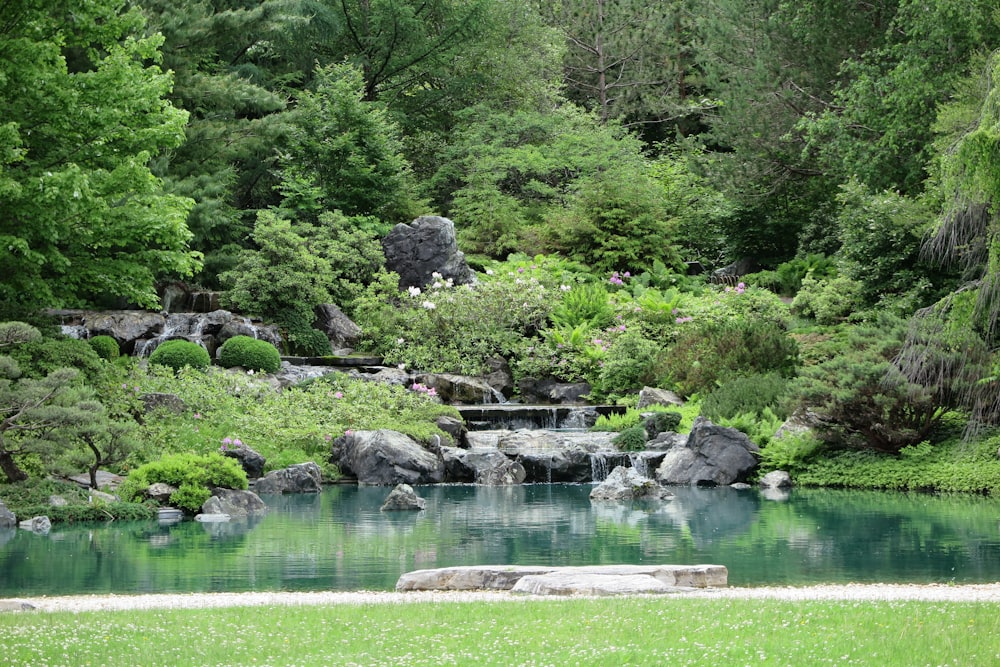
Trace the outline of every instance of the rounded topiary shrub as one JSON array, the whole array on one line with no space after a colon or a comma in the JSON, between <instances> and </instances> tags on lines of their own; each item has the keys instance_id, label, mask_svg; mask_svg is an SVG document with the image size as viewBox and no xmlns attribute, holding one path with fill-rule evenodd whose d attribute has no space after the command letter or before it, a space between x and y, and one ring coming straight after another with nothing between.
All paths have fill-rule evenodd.
<instances>
[{"instance_id":1,"label":"rounded topiary shrub","mask_svg":"<svg viewBox=\"0 0 1000 667\"><path fill-rule=\"evenodd\" d=\"M93 350L103 359L108 361L112 361L120 356L120 349L118 343L113 337L105 335L99 335L91 338L87 341Z\"/></svg>"},{"instance_id":2,"label":"rounded topiary shrub","mask_svg":"<svg viewBox=\"0 0 1000 667\"><path fill-rule=\"evenodd\" d=\"M194 368L207 368L212 362L206 349L195 343L181 339L167 340L158 346L149 357L149 362L170 367L176 371L186 366L190 366Z\"/></svg>"},{"instance_id":3,"label":"rounded topiary shrub","mask_svg":"<svg viewBox=\"0 0 1000 667\"><path fill-rule=\"evenodd\" d=\"M280 353L271 343L243 335L228 339L220 348L218 360L220 365L227 368L240 367L250 370L273 373L280 369L281 364Z\"/></svg>"}]
</instances>

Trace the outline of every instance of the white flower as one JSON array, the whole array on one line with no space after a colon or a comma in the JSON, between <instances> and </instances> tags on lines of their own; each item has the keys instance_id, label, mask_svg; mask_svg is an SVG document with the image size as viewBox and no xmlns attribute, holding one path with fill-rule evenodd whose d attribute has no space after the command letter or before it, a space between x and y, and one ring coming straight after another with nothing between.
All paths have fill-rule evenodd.
<instances>
[{"instance_id":1,"label":"white flower","mask_svg":"<svg viewBox=\"0 0 1000 667\"><path fill-rule=\"evenodd\" d=\"M568 285L562 284L564 285L560 285L560 289L565 292L566 291L570 291L571 289L572 288Z\"/></svg>"},{"instance_id":2,"label":"white flower","mask_svg":"<svg viewBox=\"0 0 1000 667\"><path fill-rule=\"evenodd\" d=\"M494 275L494 271L491 269L486 269L485 271L486 275L490 275L490 276Z\"/></svg>"},{"instance_id":3,"label":"white flower","mask_svg":"<svg viewBox=\"0 0 1000 667\"><path fill-rule=\"evenodd\" d=\"M403 345L405 341L403 338L397 338L396 343L398 345Z\"/></svg>"},{"instance_id":4,"label":"white flower","mask_svg":"<svg viewBox=\"0 0 1000 667\"><path fill-rule=\"evenodd\" d=\"M443 279L443 275L439 272L434 271L436 272L432 272L432 276L435 280L439 280Z\"/></svg>"},{"instance_id":5,"label":"white flower","mask_svg":"<svg viewBox=\"0 0 1000 667\"><path fill-rule=\"evenodd\" d=\"M432 310L436 308L436 306L433 302L429 301L425 301L421 303L422 307L428 310Z\"/></svg>"},{"instance_id":6,"label":"white flower","mask_svg":"<svg viewBox=\"0 0 1000 667\"><path fill-rule=\"evenodd\" d=\"M420 288L415 286L409 286L408 289L409 294L414 297L418 296L422 293L421 292Z\"/></svg>"}]
</instances>

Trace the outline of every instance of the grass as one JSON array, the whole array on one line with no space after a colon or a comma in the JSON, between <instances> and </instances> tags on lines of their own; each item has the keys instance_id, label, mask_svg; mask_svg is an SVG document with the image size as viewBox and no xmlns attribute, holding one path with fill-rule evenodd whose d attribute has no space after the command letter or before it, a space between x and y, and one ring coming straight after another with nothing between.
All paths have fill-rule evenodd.
<instances>
[{"instance_id":1,"label":"grass","mask_svg":"<svg viewBox=\"0 0 1000 667\"><path fill-rule=\"evenodd\" d=\"M654 597L496 602L419 603L179 610L0 614L0 653L6 666L106 665L111 666L320 665L788 665L798 667L812 665L1000 665L1000 603L982 603L735 600L693 600Z\"/></svg>"}]
</instances>

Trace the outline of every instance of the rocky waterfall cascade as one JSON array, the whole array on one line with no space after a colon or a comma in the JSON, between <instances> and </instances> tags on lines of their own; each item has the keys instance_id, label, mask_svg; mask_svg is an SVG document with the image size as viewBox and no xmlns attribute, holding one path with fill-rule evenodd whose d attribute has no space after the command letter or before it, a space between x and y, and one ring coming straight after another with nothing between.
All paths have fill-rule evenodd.
<instances>
[{"instance_id":1,"label":"rocky waterfall cascade","mask_svg":"<svg viewBox=\"0 0 1000 667\"><path fill-rule=\"evenodd\" d=\"M280 349L282 343L277 326L264 324L225 310L217 310L207 313L185 312L169 313L165 311L159 313L138 310L99 311L77 310L60 310L51 312L61 320L61 331L72 338L85 339L100 335L107 335L115 338L124 354L146 357L160 344L166 340L182 338L202 345L213 355L218 347L227 339L237 335L245 335L268 341Z\"/></svg>"}]
</instances>

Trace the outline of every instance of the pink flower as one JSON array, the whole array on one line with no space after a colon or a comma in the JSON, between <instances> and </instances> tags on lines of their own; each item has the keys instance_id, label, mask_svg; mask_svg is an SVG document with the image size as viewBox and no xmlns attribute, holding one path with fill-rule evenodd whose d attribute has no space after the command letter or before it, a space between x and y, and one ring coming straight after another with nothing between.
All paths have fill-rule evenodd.
<instances>
[{"instance_id":1,"label":"pink flower","mask_svg":"<svg viewBox=\"0 0 1000 667\"><path fill-rule=\"evenodd\" d=\"M340 391L336 391L333 395L335 399L339 399L343 398L344 394Z\"/></svg>"}]
</instances>

